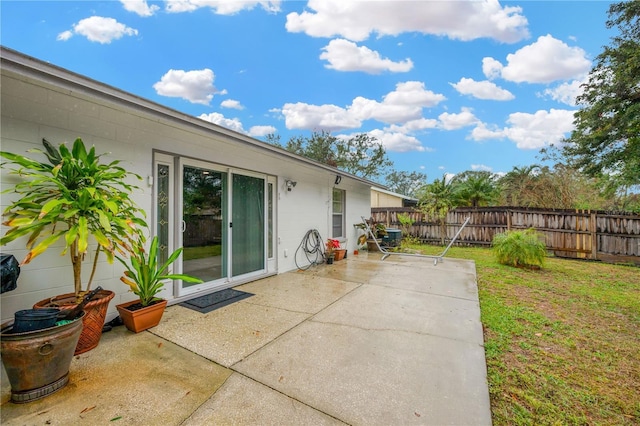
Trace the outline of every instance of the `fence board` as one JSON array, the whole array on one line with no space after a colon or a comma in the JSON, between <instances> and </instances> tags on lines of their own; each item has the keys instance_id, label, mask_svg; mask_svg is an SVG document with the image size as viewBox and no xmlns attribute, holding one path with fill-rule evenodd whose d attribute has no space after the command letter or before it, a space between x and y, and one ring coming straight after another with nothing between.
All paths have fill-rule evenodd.
<instances>
[{"instance_id":1,"label":"fence board","mask_svg":"<svg viewBox=\"0 0 640 426\"><path fill-rule=\"evenodd\" d=\"M612 255L629 257L640 257L640 215L622 212L613 212L582 210L553 210L513 207L487 207L478 209L460 208L450 211L447 216L446 239L452 238L466 218L470 216L470 221L458 238L458 245L474 245L489 246L496 234L510 230L534 228L543 235L546 246L558 256L578 258L596 259ZM372 208L372 216L377 222L381 222L392 228L399 227L398 214L409 214L414 223L409 230L410 234L426 243L439 243L441 239L441 226L436 219L413 208Z\"/></svg>"}]
</instances>

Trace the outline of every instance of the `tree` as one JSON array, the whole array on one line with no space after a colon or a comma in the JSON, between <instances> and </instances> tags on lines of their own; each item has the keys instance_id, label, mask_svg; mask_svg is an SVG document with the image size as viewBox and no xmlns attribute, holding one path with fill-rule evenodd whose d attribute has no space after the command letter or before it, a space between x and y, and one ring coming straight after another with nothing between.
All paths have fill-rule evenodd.
<instances>
[{"instance_id":1,"label":"tree","mask_svg":"<svg viewBox=\"0 0 640 426\"><path fill-rule=\"evenodd\" d=\"M477 207L489 205L497 197L497 190L494 177L492 173L485 171L467 171L457 175L453 178L451 183L455 197L455 202L456 206Z\"/></svg>"},{"instance_id":2,"label":"tree","mask_svg":"<svg viewBox=\"0 0 640 426\"><path fill-rule=\"evenodd\" d=\"M446 233L446 218L449 211L455 204L456 196L453 185L445 174L441 179L435 179L433 183L423 186L419 191L419 206L424 213L435 218L441 227L441 243L444 244Z\"/></svg>"},{"instance_id":3,"label":"tree","mask_svg":"<svg viewBox=\"0 0 640 426\"><path fill-rule=\"evenodd\" d=\"M391 191L411 197L416 197L418 190L426 184L427 176L426 174L419 172L393 171L385 176L385 184Z\"/></svg>"},{"instance_id":4,"label":"tree","mask_svg":"<svg viewBox=\"0 0 640 426\"><path fill-rule=\"evenodd\" d=\"M556 164L553 169L547 166L542 167L535 165L521 168L517 166L499 180L501 192L500 197L502 203L513 206L549 208L602 209L614 209L617 204L616 196L609 183L604 178L592 178L564 164Z\"/></svg>"},{"instance_id":5,"label":"tree","mask_svg":"<svg viewBox=\"0 0 640 426\"><path fill-rule=\"evenodd\" d=\"M267 135L267 141L288 151L331 166L366 179L374 179L384 174L393 163L388 159L383 145L373 137L366 134L358 134L348 139L339 139L326 131L314 132L307 138L297 136L290 138L285 146L281 145L279 135Z\"/></svg>"},{"instance_id":6,"label":"tree","mask_svg":"<svg viewBox=\"0 0 640 426\"><path fill-rule=\"evenodd\" d=\"M374 179L382 176L393 163L388 159L384 146L375 137L362 133L356 135L337 144L337 148L338 168L352 174L368 179Z\"/></svg>"},{"instance_id":7,"label":"tree","mask_svg":"<svg viewBox=\"0 0 640 426\"><path fill-rule=\"evenodd\" d=\"M574 115L575 129L560 149L562 156L567 159L569 165L576 168L593 177L605 174L619 175L622 186L640 185L640 1L635 0L611 4L608 13L607 28L618 27L619 35L612 37L610 46L604 46L604 50L596 57L596 64L589 74L588 82L583 85L584 91L576 100L581 107Z\"/></svg>"}]
</instances>

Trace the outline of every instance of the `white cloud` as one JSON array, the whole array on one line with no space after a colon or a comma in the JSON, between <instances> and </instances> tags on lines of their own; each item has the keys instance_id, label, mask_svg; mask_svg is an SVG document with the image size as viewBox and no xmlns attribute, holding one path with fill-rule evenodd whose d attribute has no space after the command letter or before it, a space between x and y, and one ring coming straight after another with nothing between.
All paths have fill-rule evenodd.
<instances>
[{"instance_id":1,"label":"white cloud","mask_svg":"<svg viewBox=\"0 0 640 426\"><path fill-rule=\"evenodd\" d=\"M482 61L482 67L484 75L490 80L495 78L500 77L503 67L501 63L493 58L489 57L485 57Z\"/></svg>"},{"instance_id":2,"label":"white cloud","mask_svg":"<svg viewBox=\"0 0 640 426\"><path fill-rule=\"evenodd\" d=\"M540 110L533 114L517 112L510 115L508 121L509 127L504 129L505 136L516 143L517 147L521 149L539 149L554 143L560 142L568 133L574 129L573 121L574 115L574 111L552 109L548 111Z\"/></svg>"},{"instance_id":3,"label":"white cloud","mask_svg":"<svg viewBox=\"0 0 640 426\"><path fill-rule=\"evenodd\" d=\"M285 124L288 129L313 129L329 131L334 131L360 127L361 121L353 117L346 109L333 105L323 105L317 106L299 102L297 103L288 103L283 106L281 111L285 118Z\"/></svg>"},{"instance_id":4,"label":"white cloud","mask_svg":"<svg viewBox=\"0 0 640 426\"><path fill-rule=\"evenodd\" d=\"M443 113L439 115L440 125L443 129L448 130L455 130L464 127L472 125L478 122L478 120L469 108L462 108L460 113Z\"/></svg>"},{"instance_id":5,"label":"white cloud","mask_svg":"<svg viewBox=\"0 0 640 426\"><path fill-rule=\"evenodd\" d=\"M476 171L487 171L491 172L492 171L492 167L484 165L485 164L471 164L471 170Z\"/></svg>"},{"instance_id":6,"label":"white cloud","mask_svg":"<svg viewBox=\"0 0 640 426\"><path fill-rule=\"evenodd\" d=\"M73 30L67 30L57 35L57 40L61 41L65 41L71 38L75 34L85 36L89 41L96 42L103 44L109 44L111 41L119 39L126 35L131 36L138 34L138 30L128 27L112 18L108 18L97 16L93 16L81 20L77 23L73 25Z\"/></svg>"},{"instance_id":7,"label":"white cloud","mask_svg":"<svg viewBox=\"0 0 640 426\"><path fill-rule=\"evenodd\" d=\"M406 152L415 151L422 152L431 151L431 149L425 148L417 138L409 135L397 132L389 132L377 129L367 133L378 140L379 140L387 151L398 152Z\"/></svg>"},{"instance_id":8,"label":"white cloud","mask_svg":"<svg viewBox=\"0 0 640 426\"><path fill-rule=\"evenodd\" d=\"M515 82L540 83L548 83L559 80L568 80L581 77L589 71L591 66L591 61L586 58L586 52L578 47L571 47L549 35L539 37L537 41L520 49L514 53L507 55L507 65L502 68L501 73L502 78Z\"/></svg>"},{"instance_id":9,"label":"white cloud","mask_svg":"<svg viewBox=\"0 0 640 426\"><path fill-rule=\"evenodd\" d=\"M521 8L508 6L503 7L495 0L454 2L450 1L429 2L415 1L355 1L333 0L310 0L307 4L307 11L300 13L293 12L287 15L286 29L290 32L303 32L312 37L329 37L340 36L353 41L363 41L373 33L382 36L388 35L394 36L407 32L415 32L449 37L450 39L469 40L484 37L491 38L504 42L515 42L528 37L527 20L521 13Z\"/></svg>"},{"instance_id":10,"label":"white cloud","mask_svg":"<svg viewBox=\"0 0 640 426\"><path fill-rule=\"evenodd\" d=\"M394 72L407 72L413 68L413 62L409 59L399 62L395 62L388 59L381 58L379 53L364 46L358 48L357 44L343 39L335 39L322 49L323 53L320 55L320 59L325 60L330 63L324 67L341 71L360 71L372 74L378 74L385 71Z\"/></svg>"},{"instance_id":11,"label":"white cloud","mask_svg":"<svg viewBox=\"0 0 640 426\"><path fill-rule=\"evenodd\" d=\"M243 128L242 123L236 118L231 119L225 118L222 114L218 113L212 113L208 114L201 114L198 118L212 123L232 130L241 133L246 133Z\"/></svg>"},{"instance_id":12,"label":"white cloud","mask_svg":"<svg viewBox=\"0 0 640 426\"><path fill-rule=\"evenodd\" d=\"M255 0L245 0L241 1L235 0L166 0L166 10L171 13L190 12L200 8L207 7L213 9L216 14L223 15L232 15L240 12L243 10L250 10L259 5L265 10L270 13L275 13L280 11L280 0L263 1Z\"/></svg>"},{"instance_id":13,"label":"white cloud","mask_svg":"<svg viewBox=\"0 0 640 426\"><path fill-rule=\"evenodd\" d=\"M213 84L215 76L212 70L208 69L189 71L171 69L166 74L162 76L161 80L153 85L154 88L159 95L171 97L177 97L185 99L193 103L207 105L210 103L216 90Z\"/></svg>"},{"instance_id":14,"label":"white cloud","mask_svg":"<svg viewBox=\"0 0 640 426\"><path fill-rule=\"evenodd\" d=\"M495 128L489 129L485 123L478 123L469 136L471 140L480 141L495 139L502 139L506 137L503 130Z\"/></svg>"},{"instance_id":15,"label":"white cloud","mask_svg":"<svg viewBox=\"0 0 640 426\"><path fill-rule=\"evenodd\" d=\"M221 102L220 106L224 108L228 108L232 109L243 110L244 106L238 101L236 100L228 99Z\"/></svg>"},{"instance_id":16,"label":"white cloud","mask_svg":"<svg viewBox=\"0 0 640 426\"><path fill-rule=\"evenodd\" d=\"M584 82L584 80L573 80L573 81L560 84L559 86L552 88L546 89L543 93L544 96L547 96L556 101L572 106L577 106L576 99L583 91L581 86Z\"/></svg>"},{"instance_id":17,"label":"white cloud","mask_svg":"<svg viewBox=\"0 0 640 426\"><path fill-rule=\"evenodd\" d=\"M320 129L331 131L360 127L363 121L370 119L389 124L406 122L421 119L422 107L431 107L446 99L444 96L425 89L424 83L412 81L397 84L396 89L384 96L382 102L361 97L356 97L348 107L344 108L333 105L311 105L304 103L288 103L282 109L282 113L285 117L285 124L288 129L298 128L311 130Z\"/></svg>"},{"instance_id":18,"label":"white cloud","mask_svg":"<svg viewBox=\"0 0 640 426\"><path fill-rule=\"evenodd\" d=\"M424 83L416 81L399 82L396 86L396 90L384 96L384 104L402 105L424 107L432 107L447 99L444 95L435 93L425 89Z\"/></svg>"},{"instance_id":19,"label":"white cloud","mask_svg":"<svg viewBox=\"0 0 640 426\"><path fill-rule=\"evenodd\" d=\"M275 134L277 130L274 126L252 126L249 130L249 135L253 137L261 137L265 136L269 134Z\"/></svg>"},{"instance_id":20,"label":"white cloud","mask_svg":"<svg viewBox=\"0 0 640 426\"><path fill-rule=\"evenodd\" d=\"M490 128L485 123L479 123L470 134L470 138L477 141L506 138L516 143L516 146L521 149L540 149L551 144L558 143L574 129L573 122L574 111L569 110L551 109L549 111L543 110L536 111L534 114L519 112L511 113L507 121L508 126L502 129Z\"/></svg>"},{"instance_id":21,"label":"white cloud","mask_svg":"<svg viewBox=\"0 0 640 426\"><path fill-rule=\"evenodd\" d=\"M126 10L137 14L140 16L146 17L154 15L154 13L160 9L160 7L156 5L148 5L147 0L120 0Z\"/></svg>"},{"instance_id":22,"label":"white cloud","mask_svg":"<svg viewBox=\"0 0 640 426\"><path fill-rule=\"evenodd\" d=\"M389 124L394 123L400 123L417 119L421 116L422 108L418 106L402 104L397 104L377 101L361 97L357 97L353 101L349 109L350 113L355 117L362 121L370 119Z\"/></svg>"},{"instance_id":23,"label":"white cloud","mask_svg":"<svg viewBox=\"0 0 640 426\"><path fill-rule=\"evenodd\" d=\"M427 129L437 128L439 123L437 119L428 119L423 117L415 120L411 120L406 122L401 125L394 124L389 126L388 130L394 132L406 133L410 133Z\"/></svg>"},{"instance_id":24,"label":"white cloud","mask_svg":"<svg viewBox=\"0 0 640 426\"><path fill-rule=\"evenodd\" d=\"M71 30L67 30L58 34L57 39L59 41L65 41L69 39L73 36L73 32Z\"/></svg>"},{"instance_id":25,"label":"white cloud","mask_svg":"<svg viewBox=\"0 0 640 426\"><path fill-rule=\"evenodd\" d=\"M450 83L459 93L466 95L470 95L478 99L506 101L514 99L515 97L512 93L507 90L501 88L492 82L488 81L476 81L470 78L463 78L457 83Z\"/></svg>"}]
</instances>

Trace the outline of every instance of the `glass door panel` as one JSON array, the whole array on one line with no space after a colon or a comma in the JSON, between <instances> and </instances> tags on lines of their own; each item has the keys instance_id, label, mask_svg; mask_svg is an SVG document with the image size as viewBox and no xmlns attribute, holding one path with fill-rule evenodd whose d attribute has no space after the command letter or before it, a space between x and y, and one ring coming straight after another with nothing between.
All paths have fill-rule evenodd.
<instances>
[{"instance_id":1,"label":"glass door panel","mask_svg":"<svg viewBox=\"0 0 640 426\"><path fill-rule=\"evenodd\" d=\"M265 179L246 175L232 174L232 262L231 272L233 277L265 269Z\"/></svg>"},{"instance_id":2,"label":"glass door panel","mask_svg":"<svg viewBox=\"0 0 640 426\"><path fill-rule=\"evenodd\" d=\"M182 171L182 244L184 250L182 256L182 272L202 279L205 283L222 279L227 277L226 251L227 223L226 217L227 207L227 173L197 166L184 164ZM194 284L182 282L183 289L200 284Z\"/></svg>"}]
</instances>

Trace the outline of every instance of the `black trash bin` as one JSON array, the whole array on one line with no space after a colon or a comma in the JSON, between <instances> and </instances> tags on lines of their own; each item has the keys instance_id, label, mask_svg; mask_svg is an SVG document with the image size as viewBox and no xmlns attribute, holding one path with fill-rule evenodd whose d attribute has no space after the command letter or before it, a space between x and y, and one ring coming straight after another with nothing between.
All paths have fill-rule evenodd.
<instances>
[{"instance_id":1,"label":"black trash bin","mask_svg":"<svg viewBox=\"0 0 640 426\"><path fill-rule=\"evenodd\" d=\"M1 287L1 293L9 291L15 290L17 286L17 280L19 276L20 272L20 267L18 262L14 256L9 254L0 254L0 265Z\"/></svg>"}]
</instances>

